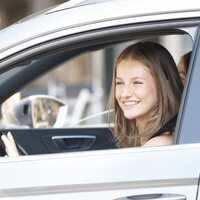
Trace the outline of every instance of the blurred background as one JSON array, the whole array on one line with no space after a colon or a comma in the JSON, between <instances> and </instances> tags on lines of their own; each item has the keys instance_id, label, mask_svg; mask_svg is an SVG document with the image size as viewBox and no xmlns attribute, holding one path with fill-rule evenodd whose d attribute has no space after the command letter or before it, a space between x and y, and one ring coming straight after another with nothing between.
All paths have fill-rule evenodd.
<instances>
[{"instance_id":1,"label":"blurred background","mask_svg":"<svg viewBox=\"0 0 200 200\"><path fill-rule=\"evenodd\" d=\"M60 3L67 2L67 0L0 0L0 29L2 29L9 25L10 25L27 16L34 13L46 8L48 8Z\"/></svg>"},{"instance_id":2,"label":"blurred background","mask_svg":"<svg viewBox=\"0 0 200 200\"><path fill-rule=\"evenodd\" d=\"M104 110L106 105L105 101L107 101L107 94L106 96L102 88L108 87L106 92L108 94L111 80L109 80L109 84L105 84L105 78L103 72L99 66L100 65L104 65L104 57L102 51L91 54L87 53L83 55L81 55L67 63L65 63L59 67L51 72L32 82L16 94L10 98L4 103L5 107L10 107L20 100L26 97L37 94L38 95L43 94L58 98L64 102L69 106L68 113L72 121L77 120L88 115L84 113L84 108L89 100L95 103L91 108L88 114L92 114ZM1 30L17 22L26 17L36 13L42 10L50 8L62 3L68 2L68 0L0 0L0 30ZM98 61L99 65L94 64Z\"/></svg>"}]
</instances>

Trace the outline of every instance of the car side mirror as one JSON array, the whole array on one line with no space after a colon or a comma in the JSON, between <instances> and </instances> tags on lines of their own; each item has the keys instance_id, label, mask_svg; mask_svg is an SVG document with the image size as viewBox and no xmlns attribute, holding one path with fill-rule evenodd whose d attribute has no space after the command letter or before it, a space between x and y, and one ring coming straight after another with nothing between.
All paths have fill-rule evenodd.
<instances>
[{"instance_id":1,"label":"car side mirror","mask_svg":"<svg viewBox=\"0 0 200 200\"><path fill-rule=\"evenodd\" d=\"M19 101L2 112L4 126L7 128L12 127L21 127L34 128L57 127L62 126L62 125L61 121L65 119L65 115L67 114L67 110L68 106L63 102L57 98L46 95L34 95L27 97L20 100ZM64 120L63 123L64 125Z\"/></svg>"}]
</instances>

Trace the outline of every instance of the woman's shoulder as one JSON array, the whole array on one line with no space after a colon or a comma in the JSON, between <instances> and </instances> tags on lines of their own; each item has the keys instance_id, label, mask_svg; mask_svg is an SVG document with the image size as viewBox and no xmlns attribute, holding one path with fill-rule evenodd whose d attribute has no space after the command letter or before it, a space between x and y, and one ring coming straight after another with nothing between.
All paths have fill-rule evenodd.
<instances>
[{"instance_id":1,"label":"woman's shoulder","mask_svg":"<svg viewBox=\"0 0 200 200\"><path fill-rule=\"evenodd\" d=\"M163 133L162 135L154 137L148 141L143 145L144 147L157 146L164 146L171 145L172 143L172 138L173 140L172 135L172 133L166 132L167 133Z\"/></svg>"}]
</instances>

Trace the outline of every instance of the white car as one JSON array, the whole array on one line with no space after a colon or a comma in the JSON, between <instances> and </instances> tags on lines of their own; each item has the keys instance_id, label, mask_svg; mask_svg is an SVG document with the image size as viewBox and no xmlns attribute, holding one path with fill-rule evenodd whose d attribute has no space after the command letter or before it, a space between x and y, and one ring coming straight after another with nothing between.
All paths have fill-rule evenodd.
<instances>
[{"instance_id":1,"label":"white car","mask_svg":"<svg viewBox=\"0 0 200 200\"><path fill-rule=\"evenodd\" d=\"M199 90L200 80L200 1L194 0L187 1L135 0L73 0L21 20L0 32L0 99L2 112L1 121L1 128L3 132L11 131L15 138L20 152L25 155L15 158L5 157L3 149L1 151L2 157L0 161L0 199L39 200L43 199L96 200L153 200L157 199L184 200L200 200L199 192L200 172L200 94ZM158 147L117 148L108 124L104 120L104 114L100 119L98 113L106 111L112 77L112 67L116 57L123 48L130 44L141 40L148 40L155 41L165 46L173 56L177 64L184 53L191 51L192 53L174 135L173 145ZM96 114L91 123L86 125L76 124L84 119ZM54 105L56 105L57 111L53 113ZM40 108L39 104L46 106Z\"/></svg>"}]
</instances>

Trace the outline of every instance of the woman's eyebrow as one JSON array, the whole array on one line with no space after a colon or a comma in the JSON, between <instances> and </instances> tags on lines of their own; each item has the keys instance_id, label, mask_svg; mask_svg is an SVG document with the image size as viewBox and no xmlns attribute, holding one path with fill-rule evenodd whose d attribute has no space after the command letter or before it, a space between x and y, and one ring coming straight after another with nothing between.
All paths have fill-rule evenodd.
<instances>
[{"instance_id":1,"label":"woman's eyebrow","mask_svg":"<svg viewBox=\"0 0 200 200\"><path fill-rule=\"evenodd\" d=\"M117 79L123 80L122 79L124 78L118 77L114 78Z\"/></svg>"},{"instance_id":2,"label":"woman's eyebrow","mask_svg":"<svg viewBox=\"0 0 200 200\"><path fill-rule=\"evenodd\" d=\"M137 77L132 77L131 79L132 81L137 80L139 79L144 80L145 78L141 76L135 76Z\"/></svg>"}]
</instances>

